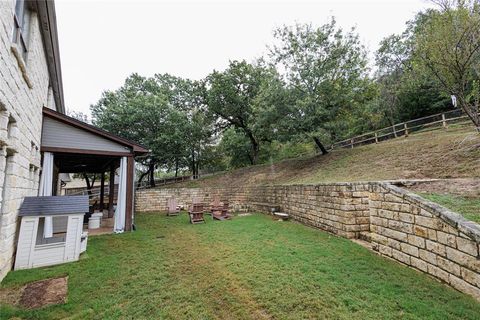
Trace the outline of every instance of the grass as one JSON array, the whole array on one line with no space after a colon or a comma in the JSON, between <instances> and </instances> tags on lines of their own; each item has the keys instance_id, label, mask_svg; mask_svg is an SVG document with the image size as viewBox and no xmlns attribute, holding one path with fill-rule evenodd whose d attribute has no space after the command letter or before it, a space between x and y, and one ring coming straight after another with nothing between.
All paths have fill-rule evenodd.
<instances>
[{"instance_id":1,"label":"grass","mask_svg":"<svg viewBox=\"0 0 480 320\"><path fill-rule=\"evenodd\" d=\"M1 306L1 318L18 317L32 319L161 319L425 319L478 319L480 304L469 297L420 273L377 255L351 241L291 222L277 222L264 215L237 217L231 221L221 222L208 221L203 225L189 225L186 215L172 217L156 214L144 214L137 217L138 231L119 235L96 236L89 239L87 254L78 262L52 267L10 272L2 283L2 287L16 287L27 282L65 274L69 276L68 303L32 311L18 309L10 306Z\"/></svg>"},{"instance_id":2,"label":"grass","mask_svg":"<svg viewBox=\"0 0 480 320\"><path fill-rule=\"evenodd\" d=\"M426 198L462 215L467 219L475 222L480 224L480 198L463 197L461 196L448 194L428 193L421 193L422 197Z\"/></svg>"},{"instance_id":3,"label":"grass","mask_svg":"<svg viewBox=\"0 0 480 320\"><path fill-rule=\"evenodd\" d=\"M287 160L271 164L266 164L247 167L216 175L203 179L171 185L170 187L206 187L247 186L263 184L309 184L323 182L365 181L407 179L446 178L480 177L480 136L472 127L451 127L447 130L436 130L412 134L407 138L403 137L382 142L378 144L372 144L351 149L339 149L322 156L306 157Z\"/></svg>"}]
</instances>

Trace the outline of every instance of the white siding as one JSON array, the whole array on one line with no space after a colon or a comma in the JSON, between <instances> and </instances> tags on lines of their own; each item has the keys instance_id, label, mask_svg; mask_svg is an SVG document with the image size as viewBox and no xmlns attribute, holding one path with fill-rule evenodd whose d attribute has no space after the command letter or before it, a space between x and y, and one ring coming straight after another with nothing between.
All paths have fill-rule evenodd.
<instances>
[{"instance_id":1,"label":"white siding","mask_svg":"<svg viewBox=\"0 0 480 320\"><path fill-rule=\"evenodd\" d=\"M18 242L17 250L17 254L15 264L15 269L24 269L29 267L29 265L32 248L35 244L36 233L37 227L37 218L24 218L22 220Z\"/></svg>"},{"instance_id":2,"label":"white siding","mask_svg":"<svg viewBox=\"0 0 480 320\"><path fill-rule=\"evenodd\" d=\"M73 127L59 121L46 117L45 116L42 132L42 146L47 147L55 147L94 150L102 151L123 152L129 151L126 147L110 140L101 137L81 129Z\"/></svg>"},{"instance_id":3,"label":"white siding","mask_svg":"<svg viewBox=\"0 0 480 320\"><path fill-rule=\"evenodd\" d=\"M33 255L32 262L32 267L38 267L59 264L64 262L65 247L65 243L59 243L55 244L50 244L46 245L36 246Z\"/></svg>"},{"instance_id":4,"label":"white siding","mask_svg":"<svg viewBox=\"0 0 480 320\"><path fill-rule=\"evenodd\" d=\"M80 251L80 245L82 229L83 221L83 216L69 216L68 227L66 242L65 255L64 260L67 261L78 260L79 255Z\"/></svg>"}]
</instances>

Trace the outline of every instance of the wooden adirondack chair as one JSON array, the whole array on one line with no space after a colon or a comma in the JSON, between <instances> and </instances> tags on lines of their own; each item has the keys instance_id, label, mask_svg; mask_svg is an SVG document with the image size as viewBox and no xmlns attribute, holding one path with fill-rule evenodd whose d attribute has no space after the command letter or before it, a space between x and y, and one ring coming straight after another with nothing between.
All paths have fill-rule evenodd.
<instances>
[{"instance_id":1,"label":"wooden adirondack chair","mask_svg":"<svg viewBox=\"0 0 480 320\"><path fill-rule=\"evenodd\" d=\"M167 199L167 215L170 216L175 216L179 214L180 214L180 210L178 207L176 199L172 197L172 198Z\"/></svg>"},{"instance_id":2,"label":"wooden adirondack chair","mask_svg":"<svg viewBox=\"0 0 480 320\"><path fill-rule=\"evenodd\" d=\"M214 196L213 200L210 204L210 211L209 209L208 214L213 215L213 212L216 211L220 211L223 205L220 201L220 200L219 196Z\"/></svg>"},{"instance_id":3,"label":"wooden adirondack chair","mask_svg":"<svg viewBox=\"0 0 480 320\"><path fill-rule=\"evenodd\" d=\"M203 216L204 212L204 205L201 203L194 203L190 209L189 211L190 221L192 224L203 223L201 222L205 223L205 220Z\"/></svg>"},{"instance_id":4,"label":"wooden adirondack chair","mask_svg":"<svg viewBox=\"0 0 480 320\"><path fill-rule=\"evenodd\" d=\"M214 210L212 208L212 218L218 220L225 220L230 219L233 217L232 216L229 212L229 204L228 202L224 202L222 205Z\"/></svg>"}]
</instances>

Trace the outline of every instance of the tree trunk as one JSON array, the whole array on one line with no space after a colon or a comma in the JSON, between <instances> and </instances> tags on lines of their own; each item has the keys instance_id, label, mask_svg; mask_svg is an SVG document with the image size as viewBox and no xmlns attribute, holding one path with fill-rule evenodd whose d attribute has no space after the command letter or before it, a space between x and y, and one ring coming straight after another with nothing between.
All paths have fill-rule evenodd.
<instances>
[{"instance_id":1,"label":"tree trunk","mask_svg":"<svg viewBox=\"0 0 480 320\"><path fill-rule=\"evenodd\" d=\"M148 175L149 174L149 170L147 170L147 171L141 174L138 180L137 185L137 190L141 185L142 180L143 182L144 177Z\"/></svg>"},{"instance_id":2,"label":"tree trunk","mask_svg":"<svg viewBox=\"0 0 480 320\"><path fill-rule=\"evenodd\" d=\"M95 180L95 175L92 179L92 181L90 181L90 180L87 173L83 173L83 176L86 182L87 188L87 193L90 197L92 194L92 188L94 184Z\"/></svg>"},{"instance_id":3,"label":"tree trunk","mask_svg":"<svg viewBox=\"0 0 480 320\"><path fill-rule=\"evenodd\" d=\"M327 154L328 152L324 146L318 138L319 137L313 137L313 139L315 142L318 148L319 148L323 155Z\"/></svg>"},{"instance_id":4,"label":"tree trunk","mask_svg":"<svg viewBox=\"0 0 480 320\"><path fill-rule=\"evenodd\" d=\"M193 148L191 150L191 158L192 156L191 165L191 170L193 178L194 179L196 179L196 167L195 152Z\"/></svg>"},{"instance_id":5,"label":"tree trunk","mask_svg":"<svg viewBox=\"0 0 480 320\"><path fill-rule=\"evenodd\" d=\"M256 139L255 138L252 132L248 130L246 130L247 137L249 138L251 146L251 153L249 157L251 164L254 165L258 163L259 154L260 146Z\"/></svg>"},{"instance_id":6,"label":"tree trunk","mask_svg":"<svg viewBox=\"0 0 480 320\"><path fill-rule=\"evenodd\" d=\"M461 97L460 100L460 105L462 110L466 113L469 118L473 123L478 133L480 133L480 117L478 114L478 110L475 106L471 106L464 102L464 101Z\"/></svg>"},{"instance_id":7,"label":"tree trunk","mask_svg":"<svg viewBox=\"0 0 480 320\"><path fill-rule=\"evenodd\" d=\"M177 157L175 160L175 179L178 175L179 161L179 160Z\"/></svg>"},{"instance_id":8,"label":"tree trunk","mask_svg":"<svg viewBox=\"0 0 480 320\"><path fill-rule=\"evenodd\" d=\"M150 187L155 187L155 181L154 177L155 167L155 161L153 160L151 160L149 164L149 177Z\"/></svg>"}]
</instances>

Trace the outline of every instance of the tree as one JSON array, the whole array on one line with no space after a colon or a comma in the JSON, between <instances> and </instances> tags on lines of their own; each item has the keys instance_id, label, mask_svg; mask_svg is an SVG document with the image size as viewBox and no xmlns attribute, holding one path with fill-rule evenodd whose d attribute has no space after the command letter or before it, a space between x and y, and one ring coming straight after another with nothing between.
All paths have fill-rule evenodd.
<instances>
[{"instance_id":1,"label":"tree","mask_svg":"<svg viewBox=\"0 0 480 320\"><path fill-rule=\"evenodd\" d=\"M80 178L85 180L87 189L87 192L90 196L92 193L92 188L94 187L96 179L100 179L101 178L101 174L97 173L93 173L84 172L80 173L77 173L72 176L75 178ZM77 111L70 109L67 110L67 115L80 121L87 123L89 123L88 116L84 113L80 111Z\"/></svg>"},{"instance_id":2,"label":"tree","mask_svg":"<svg viewBox=\"0 0 480 320\"><path fill-rule=\"evenodd\" d=\"M422 66L441 83L445 93L456 97L459 106L468 116L480 133L480 119L479 115L480 101L480 4L478 0L439 0L434 2L440 5L440 9L431 11L430 17L422 27L416 38L415 49L415 56L420 66Z\"/></svg>"},{"instance_id":3,"label":"tree","mask_svg":"<svg viewBox=\"0 0 480 320\"><path fill-rule=\"evenodd\" d=\"M148 169L140 175L140 181L148 175L151 186L154 186L155 171L160 168L178 173L181 168L190 167L194 175L198 175L199 165L198 156L204 146L208 144L209 132L212 126L208 118L203 116L202 95L203 90L200 83L176 77L166 74L158 74L150 78L143 77L133 74L126 79L124 86L116 90L104 92L99 102L91 107L94 124L108 131L140 143L148 147L151 151L150 155L140 161Z\"/></svg>"},{"instance_id":4,"label":"tree","mask_svg":"<svg viewBox=\"0 0 480 320\"><path fill-rule=\"evenodd\" d=\"M227 69L222 72L215 71L206 78L205 83L207 89L205 95L205 101L209 111L218 117L217 127L221 130L232 127L243 133L250 143L250 149L248 156L251 164L257 164L261 142L267 142L271 140L271 133L263 127L256 125L256 119L262 111L262 105L257 102L263 90L268 90L268 84L276 75L275 71L270 68L259 65L253 65L243 61L232 61Z\"/></svg>"},{"instance_id":5,"label":"tree","mask_svg":"<svg viewBox=\"0 0 480 320\"><path fill-rule=\"evenodd\" d=\"M384 116L390 126L395 123L421 117L448 110L451 106L449 99L442 91L439 82L419 68L414 56L416 38L425 23L430 19L431 11L425 11L417 14L413 20L407 22L406 30L398 35L390 35L382 40L375 56L376 66L376 79L379 91L379 110Z\"/></svg>"},{"instance_id":6,"label":"tree","mask_svg":"<svg viewBox=\"0 0 480 320\"><path fill-rule=\"evenodd\" d=\"M279 65L285 70L284 74L292 95L295 99L295 103L292 107L289 115L284 118L288 120L287 126L292 133L305 135L312 139L323 154L327 153L325 142L336 138L340 115L354 108L363 91L364 81L367 76L367 66L366 52L357 35L352 28L348 33L337 27L333 17L330 22L316 29L311 24L298 24L293 27L284 26L275 30L274 35L279 42L270 49L270 55L274 63Z\"/></svg>"},{"instance_id":7,"label":"tree","mask_svg":"<svg viewBox=\"0 0 480 320\"><path fill-rule=\"evenodd\" d=\"M89 123L88 115L80 111L77 111L70 109L67 110L67 115L80 121L87 123Z\"/></svg>"}]
</instances>

